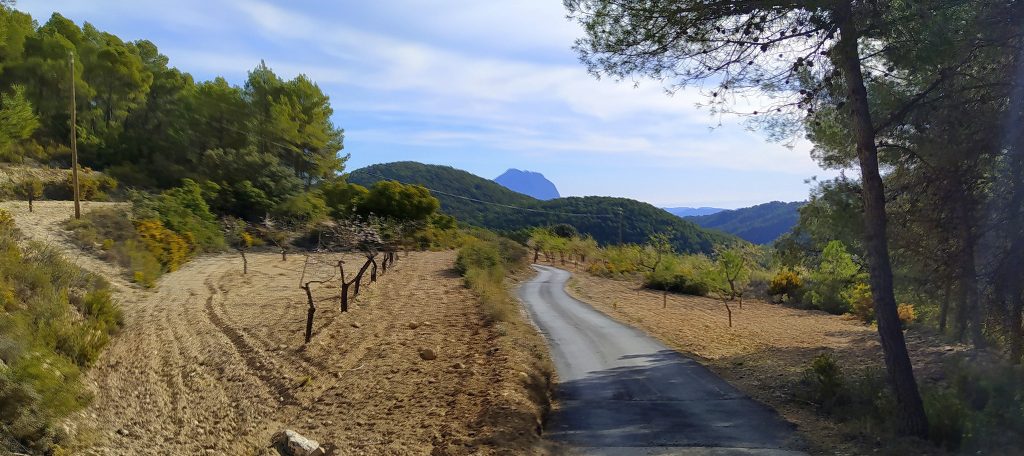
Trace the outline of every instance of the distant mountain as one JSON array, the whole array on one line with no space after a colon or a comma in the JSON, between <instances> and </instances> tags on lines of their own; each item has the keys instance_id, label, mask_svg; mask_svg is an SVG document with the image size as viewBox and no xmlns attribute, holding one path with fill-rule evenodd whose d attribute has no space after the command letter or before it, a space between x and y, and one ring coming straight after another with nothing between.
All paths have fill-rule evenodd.
<instances>
[{"instance_id":1,"label":"distant mountain","mask_svg":"<svg viewBox=\"0 0 1024 456\"><path fill-rule=\"evenodd\" d=\"M494 181L509 189L532 197L541 200L548 200L559 198L560 195L555 185L547 179L541 173L523 170L513 169L508 169L506 172L494 179Z\"/></svg>"},{"instance_id":2,"label":"distant mountain","mask_svg":"<svg viewBox=\"0 0 1024 456\"><path fill-rule=\"evenodd\" d=\"M690 207L676 207L672 208L662 208L672 214L681 217L696 216L711 215L726 210L722 208L706 207L700 207L696 208Z\"/></svg>"},{"instance_id":3,"label":"distant mountain","mask_svg":"<svg viewBox=\"0 0 1024 456\"><path fill-rule=\"evenodd\" d=\"M783 234L791 230L799 220L799 208L803 206L805 202L783 202L775 201L750 207L733 210L726 210L709 215L685 217L685 219L693 222L705 228L713 229L733 234L750 242L758 244L767 244L774 241Z\"/></svg>"},{"instance_id":4,"label":"distant mountain","mask_svg":"<svg viewBox=\"0 0 1024 456\"><path fill-rule=\"evenodd\" d=\"M398 162L370 166L351 172L347 178L349 182L368 186L380 180L392 179L407 183L419 184L435 190L434 195L441 201L441 210L467 224L479 226L510 234L534 227L565 223L573 225L582 233L591 235L601 244L613 244L619 241L619 208L622 210L622 240L627 243L644 243L653 233L668 233L677 251L694 253L701 252L710 253L716 244L738 242L738 238L717 231L707 230L647 203L623 198L601 197L571 197L542 201L508 189L494 182L448 166L430 165L414 162Z\"/></svg>"}]
</instances>

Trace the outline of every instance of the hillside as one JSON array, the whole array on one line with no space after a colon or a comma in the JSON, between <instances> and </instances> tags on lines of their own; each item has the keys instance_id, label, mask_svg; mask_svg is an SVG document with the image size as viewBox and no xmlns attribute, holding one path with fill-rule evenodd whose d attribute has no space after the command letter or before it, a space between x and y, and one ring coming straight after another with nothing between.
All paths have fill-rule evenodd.
<instances>
[{"instance_id":1,"label":"hillside","mask_svg":"<svg viewBox=\"0 0 1024 456\"><path fill-rule=\"evenodd\" d=\"M764 244L771 243L783 234L789 231L797 222L799 218L799 209L805 202L784 202L774 201L754 206L733 210L727 210L713 214L701 216L686 217L686 219L706 228L717 230L732 234L756 244Z\"/></svg>"},{"instance_id":2,"label":"hillside","mask_svg":"<svg viewBox=\"0 0 1024 456\"><path fill-rule=\"evenodd\" d=\"M732 242L737 239L725 234L704 229L652 205L624 198L602 197L572 197L541 201L510 190L494 182L448 166L430 165L413 162L398 162L370 166L354 171L347 176L349 182L367 186L384 179L392 179L407 183L420 184L432 189L441 203L441 210L469 224L505 232L516 231L532 227L568 223L576 227L580 232L593 236L599 243L607 244L619 242L618 210L622 208L622 241L628 243L644 243L651 234L659 232L670 233L674 247L681 252L710 252L715 244ZM524 210L506 207L501 205L530 209ZM568 213L590 215L564 215Z\"/></svg>"},{"instance_id":3,"label":"hillside","mask_svg":"<svg viewBox=\"0 0 1024 456\"><path fill-rule=\"evenodd\" d=\"M523 170L513 169L508 169L506 172L494 179L494 181L509 189L532 197L541 200L549 200L559 198L560 195L555 185L541 173Z\"/></svg>"},{"instance_id":4,"label":"hillside","mask_svg":"<svg viewBox=\"0 0 1024 456\"><path fill-rule=\"evenodd\" d=\"M696 216L700 216L714 214L726 210L722 208L706 207L667 207L663 209L672 214L681 217Z\"/></svg>"}]
</instances>

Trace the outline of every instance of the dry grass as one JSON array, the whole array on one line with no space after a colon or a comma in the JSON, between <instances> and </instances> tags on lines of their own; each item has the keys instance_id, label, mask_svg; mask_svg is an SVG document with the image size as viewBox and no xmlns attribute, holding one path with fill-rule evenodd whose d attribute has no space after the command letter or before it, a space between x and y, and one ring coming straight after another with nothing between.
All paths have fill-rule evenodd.
<instances>
[{"instance_id":1,"label":"dry grass","mask_svg":"<svg viewBox=\"0 0 1024 456\"><path fill-rule=\"evenodd\" d=\"M75 255L76 261L111 278L125 311L125 327L89 374L96 398L78 422L77 431L89 448L78 448L88 454L262 454L273 433L286 427L337 448L336 454L399 455L525 454L541 452L537 428L541 402L535 397L536 349L522 323L489 323L475 296L452 270L454 252L409 253L375 284L363 283L363 293L345 314L338 311L338 288L325 287L315 290L318 307L312 344L302 345L307 301L298 285L304 257L293 254L284 262L277 253L251 253L249 274L241 275L241 258L234 254L201 257L162 277L151 292L129 286L117 268L80 253L58 226L68 215L68 203L47 202L33 214L15 212L16 221L31 236L46 240ZM423 347L433 349L438 359L425 361L418 354Z\"/></svg>"},{"instance_id":2,"label":"dry grass","mask_svg":"<svg viewBox=\"0 0 1024 456\"><path fill-rule=\"evenodd\" d=\"M842 367L849 372L881 367L881 351L875 330L850 317L831 315L823 312L800 310L760 301L745 301L741 310L736 302L730 304L733 310L733 327L729 328L726 310L722 302L710 298L669 294L667 307L663 307L662 293L641 289L638 282L609 280L577 272L567 287L570 294L613 317L643 330L675 349L692 355L727 380L753 397L775 408L796 426L816 454L861 454L865 451L874 451L875 440L868 442L848 433L847 429L815 412L812 406L795 398L794 393L803 374L815 356L827 352L834 353ZM911 330L906 333L918 377L924 383L941 380L941 368L945 356L964 349L942 344L933 337ZM899 450L890 448L890 454L899 454Z\"/></svg>"}]
</instances>

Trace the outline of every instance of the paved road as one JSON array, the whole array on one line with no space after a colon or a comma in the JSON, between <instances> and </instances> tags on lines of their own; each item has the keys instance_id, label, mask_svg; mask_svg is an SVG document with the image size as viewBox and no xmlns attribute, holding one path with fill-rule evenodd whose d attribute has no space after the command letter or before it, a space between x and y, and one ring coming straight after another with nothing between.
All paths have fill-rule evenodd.
<instances>
[{"instance_id":1,"label":"paved road","mask_svg":"<svg viewBox=\"0 0 1024 456\"><path fill-rule=\"evenodd\" d=\"M523 284L518 291L531 316L548 340L559 378L557 397L558 404L549 421L547 435L551 439L568 445L587 455L797 455L802 453L781 450L793 434L792 427L769 408L751 399L693 360L674 351L638 330L613 320L590 306L572 298L563 290L570 273L556 268L534 265L539 274L531 281Z\"/></svg>"}]
</instances>

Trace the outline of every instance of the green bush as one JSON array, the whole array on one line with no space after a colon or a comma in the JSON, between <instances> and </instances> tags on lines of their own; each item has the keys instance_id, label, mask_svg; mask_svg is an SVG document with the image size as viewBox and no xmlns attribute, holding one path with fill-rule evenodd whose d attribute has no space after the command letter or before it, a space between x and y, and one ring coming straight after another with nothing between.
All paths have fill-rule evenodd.
<instances>
[{"instance_id":1,"label":"green bush","mask_svg":"<svg viewBox=\"0 0 1024 456\"><path fill-rule=\"evenodd\" d=\"M503 260L498 245L477 239L467 242L459 251L455 263L455 269L460 275L465 275L472 269L490 270L499 268L503 266Z\"/></svg>"},{"instance_id":2,"label":"green bush","mask_svg":"<svg viewBox=\"0 0 1024 456\"><path fill-rule=\"evenodd\" d=\"M151 219L160 220L163 225L186 239L194 251L205 252L224 250L225 244L221 228L203 196L203 189L195 182L185 178L181 187L171 189L154 196L137 193L133 195L135 217L140 220Z\"/></svg>"},{"instance_id":3,"label":"green bush","mask_svg":"<svg viewBox=\"0 0 1024 456\"><path fill-rule=\"evenodd\" d=\"M804 375L807 392L812 402L816 403L822 410L829 412L846 403L849 398L846 389L842 371L835 356L829 353L823 353L814 358L809 368Z\"/></svg>"},{"instance_id":4,"label":"green bush","mask_svg":"<svg viewBox=\"0 0 1024 456\"><path fill-rule=\"evenodd\" d=\"M35 454L52 454L64 437L57 424L87 405L90 397L80 381L81 371L96 360L112 335L118 331L122 323L121 312L112 298L106 281L69 263L55 248L35 243L19 246L17 232L5 211L0 210L0 300L4 308L0 315L0 381L0 451L14 449Z\"/></svg>"},{"instance_id":5,"label":"green bush","mask_svg":"<svg viewBox=\"0 0 1024 456\"><path fill-rule=\"evenodd\" d=\"M666 290L670 292L701 296L706 295L709 291L707 284L695 276L691 271L681 269L671 270L660 268L657 271L647 274L643 283L644 287L659 290Z\"/></svg>"},{"instance_id":6,"label":"green bush","mask_svg":"<svg viewBox=\"0 0 1024 456\"><path fill-rule=\"evenodd\" d=\"M771 280L767 292L770 296L782 298L782 300L791 302L798 301L803 287L803 282L799 275L794 271L790 269L781 269Z\"/></svg>"}]
</instances>

